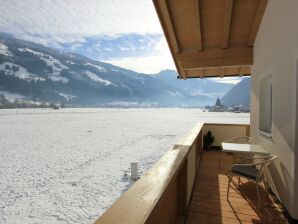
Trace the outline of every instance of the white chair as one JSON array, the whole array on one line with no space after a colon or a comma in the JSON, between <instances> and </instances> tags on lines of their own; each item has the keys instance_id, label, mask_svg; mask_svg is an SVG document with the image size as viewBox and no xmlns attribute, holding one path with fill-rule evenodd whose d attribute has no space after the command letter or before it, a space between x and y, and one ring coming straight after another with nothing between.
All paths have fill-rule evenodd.
<instances>
[{"instance_id":1,"label":"white chair","mask_svg":"<svg viewBox=\"0 0 298 224\"><path fill-rule=\"evenodd\" d=\"M232 143L245 144L249 144L251 140L252 139L248 136L237 136L239 137L235 137L225 141L222 143Z\"/></svg>"},{"instance_id":2,"label":"white chair","mask_svg":"<svg viewBox=\"0 0 298 224\"><path fill-rule=\"evenodd\" d=\"M239 136L222 142L225 143L229 143L246 144L250 144L251 140L252 139L248 136ZM236 153L238 154L233 154L234 158L234 163L238 160L239 163L246 161L244 160L250 159L254 156L253 155L252 153ZM220 153L219 162L219 168L221 165L221 161L222 153Z\"/></svg>"},{"instance_id":3,"label":"white chair","mask_svg":"<svg viewBox=\"0 0 298 224\"><path fill-rule=\"evenodd\" d=\"M262 202L260 192L259 185L264 179L264 173L265 169L269 166L271 162L277 158L277 157L273 155L268 155L270 156L264 156L256 158L252 158L253 163L239 164L234 164L230 169L227 175L229 179L228 183L227 196L227 201L229 197L230 182L234 176L238 176L238 186L240 183L240 177L244 177L251 181L255 182L256 183L256 187L258 199L259 201L258 205L260 206ZM255 162L258 161L260 162Z\"/></svg>"}]
</instances>

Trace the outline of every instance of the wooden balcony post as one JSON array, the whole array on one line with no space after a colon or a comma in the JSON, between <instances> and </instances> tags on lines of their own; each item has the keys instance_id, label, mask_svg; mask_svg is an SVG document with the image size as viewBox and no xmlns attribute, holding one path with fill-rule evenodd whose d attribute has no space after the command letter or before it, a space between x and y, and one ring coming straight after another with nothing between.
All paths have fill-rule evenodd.
<instances>
[{"instance_id":1,"label":"wooden balcony post","mask_svg":"<svg viewBox=\"0 0 298 224\"><path fill-rule=\"evenodd\" d=\"M180 171L177 176L178 194L177 193L178 200L177 198L178 204L178 217L183 217L186 215L187 209L187 161L186 159L183 163L183 164Z\"/></svg>"}]
</instances>

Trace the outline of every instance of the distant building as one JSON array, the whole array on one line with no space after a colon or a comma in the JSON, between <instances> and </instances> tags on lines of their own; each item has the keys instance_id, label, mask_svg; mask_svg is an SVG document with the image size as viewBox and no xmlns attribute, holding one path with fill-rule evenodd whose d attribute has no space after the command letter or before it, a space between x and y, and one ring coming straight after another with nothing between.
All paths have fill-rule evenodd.
<instances>
[{"instance_id":1,"label":"distant building","mask_svg":"<svg viewBox=\"0 0 298 224\"><path fill-rule=\"evenodd\" d=\"M221 103L220 99L218 97L215 104L216 105L211 106L209 110L211 112L222 112L227 111L227 107Z\"/></svg>"},{"instance_id":2,"label":"distant building","mask_svg":"<svg viewBox=\"0 0 298 224\"><path fill-rule=\"evenodd\" d=\"M250 113L250 106L249 104L247 105L234 105L228 108L228 111L238 113Z\"/></svg>"}]
</instances>

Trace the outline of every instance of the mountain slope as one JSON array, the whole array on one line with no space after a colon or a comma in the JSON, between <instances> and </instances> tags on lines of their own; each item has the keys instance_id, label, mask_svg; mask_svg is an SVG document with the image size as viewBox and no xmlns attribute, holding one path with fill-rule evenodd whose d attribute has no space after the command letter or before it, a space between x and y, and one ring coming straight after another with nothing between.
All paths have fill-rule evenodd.
<instances>
[{"instance_id":1,"label":"mountain slope","mask_svg":"<svg viewBox=\"0 0 298 224\"><path fill-rule=\"evenodd\" d=\"M224 95L234 86L233 84L223 83L214 82L209 79L192 79L180 80L176 78L179 74L175 71L171 70L164 70L153 77L155 77L160 80L169 84L178 89L182 89L184 91L189 92L192 96L196 96L205 97L213 100Z\"/></svg>"},{"instance_id":2,"label":"mountain slope","mask_svg":"<svg viewBox=\"0 0 298 224\"><path fill-rule=\"evenodd\" d=\"M237 105L246 105L250 104L250 78L246 77L248 78L244 78L237 84L228 92L223 96L221 100L223 104L228 106Z\"/></svg>"},{"instance_id":3,"label":"mountain slope","mask_svg":"<svg viewBox=\"0 0 298 224\"><path fill-rule=\"evenodd\" d=\"M202 106L207 104L213 100L211 96L202 92L200 85L193 80L181 81L175 79L177 73L174 71L164 71L157 75L147 75L135 72L109 64L92 60L81 55L62 52L33 43L13 38L4 34L0 34L0 95L17 95L28 100L36 100L42 102L61 103L73 105L89 106L112 105L123 105L127 104L140 105L181 106L179 105L194 106ZM211 81L208 86L215 85ZM187 83L186 86L177 83Z\"/></svg>"}]
</instances>

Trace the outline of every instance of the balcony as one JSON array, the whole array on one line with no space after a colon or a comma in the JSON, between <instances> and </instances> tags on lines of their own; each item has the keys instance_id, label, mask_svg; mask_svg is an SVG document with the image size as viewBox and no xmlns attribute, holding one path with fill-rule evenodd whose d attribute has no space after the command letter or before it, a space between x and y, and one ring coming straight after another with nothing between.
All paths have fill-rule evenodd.
<instances>
[{"instance_id":1,"label":"balcony","mask_svg":"<svg viewBox=\"0 0 298 224\"><path fill-rule=\"evenodd\" d=\"M281 206L275 202L273 198L265 192L264 187L261 195L262 197L263 205L262 209L258 208L258 202L255 184L246 180L241 177L239 188L238 185L238 179L234 179L234 184L231 185L229 199L228 201L226 197L228 183L226 173L231 165L233 164L233 159L232 155L224 154L221 159L221 167L209 161L219 161L219 156L221 152L203 152L197 177L194 186L192 198L186 219L186 224L203 223L210 223L214 224L225 223L229 224L248 223L267 223L271 222L276 223L287 223L282 214L283 211Z\"/></svg>"},{"instance_id":2,"label":"balcony","mask_svg":"<svg viewBox=\"0 0 298 224\"><path fill-rule=\"evenodd\" d=\"M284 217L282 206L275 201L273 196L268 194L263 188L262 194L263 206L258 208L255 184L242 179L240 180L241 184L238 186L238 179L233 181L229 199L227 200L226 195L228 183L226 173L233 161L232 155L226 154L222 154L221 166L219 166L219 155L223 152L217 151L203 151L202 146L202 136L206 131L211 130L214 134L217 140L214 145L220 145L222 140L241 135L248 135L249 131L249 125L231 124L203 124L199 123L183 138L171 149L127 191L96 221L97 224L106 223L104 224L159 223L163 224L168 223L226 223L230 224L237 223L288 223Z\"/></svg>"}]
</instances>

